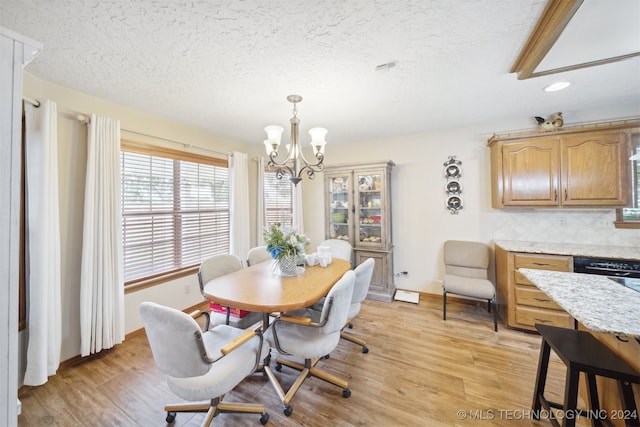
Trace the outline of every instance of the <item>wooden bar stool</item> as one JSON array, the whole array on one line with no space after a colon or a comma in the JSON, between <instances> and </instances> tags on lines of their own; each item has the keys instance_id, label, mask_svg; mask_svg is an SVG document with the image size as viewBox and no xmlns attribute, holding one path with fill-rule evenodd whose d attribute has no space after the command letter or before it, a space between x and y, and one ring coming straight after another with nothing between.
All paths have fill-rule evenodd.
<instances>
[{"instance_id":1,"label":"wooden bar stool","mask_svg":"<svg viewBox=\"0 0 640 427\"><path fill-rule=\"evenodd\" d=\"M591 418L592 425L597 426L602 425L600 416L605 414L600 411L595 377L599 376L611 378L617 380L622 400L623 412L631 414L635 414L637 418L629 418L625 420L627 426L640 426L638 415L631 383L640 383L640 374L631 366L588 332L546 325L536 324L535 326L542 338L537 375L532 407L534 418L538 419L542 407L550 413L551 408L562 409L565 415L562 422L562 426L575 426L576 419L578 414ZM551 348L567 366L564 400L564 404L547 401L544 396L544 392ZM584 372L588 378L586 386L589 397L590 411L577 410L578 387L580 372ZM560 426L557 420L550 417L551 423L555 426Z\"/></svg>"}]
</instances>

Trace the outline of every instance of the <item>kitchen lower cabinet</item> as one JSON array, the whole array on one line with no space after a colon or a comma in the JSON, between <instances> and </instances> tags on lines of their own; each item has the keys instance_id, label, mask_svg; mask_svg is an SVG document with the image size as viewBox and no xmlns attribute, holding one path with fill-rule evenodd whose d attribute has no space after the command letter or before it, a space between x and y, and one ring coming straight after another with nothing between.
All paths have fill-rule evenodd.
<instances>
[{"instance_id":1,"label":"kitchen lower cabinet","mask_svg":"<svg viewBox=\"0 0 640 427\"><path fill-rule=\"evenodd\" d=\"M498 302L508 327L535 331L534 325L538 323L570 328L574 328L574 319L519 272L518 268L524 268L560 271L573 271L573 260L571 256L509 252L496 245L495 255Z\"/></svg>"}]
</instances>

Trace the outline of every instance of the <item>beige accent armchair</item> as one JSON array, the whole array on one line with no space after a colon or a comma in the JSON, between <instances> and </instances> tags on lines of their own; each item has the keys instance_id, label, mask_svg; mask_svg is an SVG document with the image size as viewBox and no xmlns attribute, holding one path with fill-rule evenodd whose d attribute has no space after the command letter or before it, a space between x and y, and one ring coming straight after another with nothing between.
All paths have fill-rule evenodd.
<instances>
[{"instance_id":1,"label":"beige accent armchair","mask_svg":"<svg viewBox=\"0 0 640 427\"><path fill-rule=\"evenodd\" d=\"M493 308L494 330L498 332L498 316L496 304L496 290L494 285L488 278L490 251L488 245L480 242L449 240L444 243L444 258L446 274L443 278L443 319L446 320L446 310L447 294L449 293L473 299L487 300L489 313Z\"/></svg>"}]
</instances>

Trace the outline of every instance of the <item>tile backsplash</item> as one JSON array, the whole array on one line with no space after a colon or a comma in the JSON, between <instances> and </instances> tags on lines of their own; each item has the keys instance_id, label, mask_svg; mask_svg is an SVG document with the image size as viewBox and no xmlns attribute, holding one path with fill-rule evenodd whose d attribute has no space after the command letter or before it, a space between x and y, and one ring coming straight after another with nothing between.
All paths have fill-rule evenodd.
<instances>
[{"instance_id":1,"label":"tile backsplash","mask_svg":"<svg viewBox=\"0 0 640 427\"><path fill-rule=\"evenodd\" d=\"M515 211L494 209L492 216L492 239L497 240L508 240L542 242L587 244L615 246L629 246L636 247L640 246L640 229L615 229L613 222L615 218L615 209L580 210L576 209L566 209L558 210L542 209L520 210Z\"/></svg>"}]
</instances>

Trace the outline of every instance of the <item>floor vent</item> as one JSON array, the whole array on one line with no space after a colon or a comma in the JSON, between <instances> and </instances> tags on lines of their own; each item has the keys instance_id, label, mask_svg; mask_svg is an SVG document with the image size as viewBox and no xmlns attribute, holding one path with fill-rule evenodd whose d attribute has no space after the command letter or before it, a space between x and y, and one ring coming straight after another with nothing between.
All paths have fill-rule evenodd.
<instances>
[{"instance_id":1,"label":"floor vent","mask_svg":"<svg viewBox=\"0 0 640 427\"><path fill-rule=\"evenodd\" d=\"M419 302L419 294L420 293L401 290L396 290L394 299L398 301L400 301L418 304Z\"/></svg>"}]
</instances>

